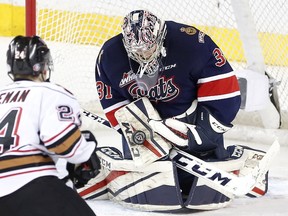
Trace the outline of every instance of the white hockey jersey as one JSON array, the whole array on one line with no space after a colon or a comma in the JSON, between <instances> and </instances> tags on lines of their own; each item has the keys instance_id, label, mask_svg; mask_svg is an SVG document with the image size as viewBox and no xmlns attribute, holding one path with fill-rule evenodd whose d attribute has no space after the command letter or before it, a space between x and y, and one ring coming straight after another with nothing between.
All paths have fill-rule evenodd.
<instances>
[{"instance_id":1,"label":"white hockey jersey","mask_svg":"<svg viewBox=\"0 0 288 216\"><path fill-rule=\"evenodd\" d=\"M95 143L86 141L78 128L81 124L80 111L80 107L77 101L73 95L62 87L54 84L45 82L41 83L25 80L15 82L0 89L0 198L15 191L32 180L41 176L53 175L58 176L58 172L55 166L55 161L59 158L63 158L72 163L79 163L87 161L95 148Z\"/></svg>"}]
</instances>

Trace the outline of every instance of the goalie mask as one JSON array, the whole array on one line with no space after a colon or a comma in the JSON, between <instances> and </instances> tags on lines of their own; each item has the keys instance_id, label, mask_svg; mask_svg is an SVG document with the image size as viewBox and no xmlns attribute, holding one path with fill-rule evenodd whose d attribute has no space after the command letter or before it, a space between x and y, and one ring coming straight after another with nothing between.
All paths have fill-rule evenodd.
<instances>
[{"instance_id":1,"label":"goalie mask","mask_svg":"<svg viewBox=\"0 0 288 216\"><path fill-rule=\"evenodd\" d=\"M123 43L128 55L128 57L135 61L140 65L136 74L136 81L139 87L143 89L147 90L156 84L159 76L159 72L162 66L161 58L166 56L166 51L163 45L166 34L166 27L165 22L163 22L154 15L148 11L141 10L137 10L129 13L124 19L123 26L122 24Z\"/></svg>"},{"instance_id":2,"label":"goalie mask","mask_svg":"<svg viewBox=\"0 0 288 216\"><path fill-rule=\"evenodd\" d=\"M14 76L18 74L21 75L28 75L37 76L44 71L49 71L48 77L45 81L49 81L51 71L53 70L53 63L50 51L46 44L40 37L36 36L30 37L21 36L17 36L9 43L9 48L7 52L7 56L8 74L11 79L14 80Z\"/></svg>"}]
</instances>

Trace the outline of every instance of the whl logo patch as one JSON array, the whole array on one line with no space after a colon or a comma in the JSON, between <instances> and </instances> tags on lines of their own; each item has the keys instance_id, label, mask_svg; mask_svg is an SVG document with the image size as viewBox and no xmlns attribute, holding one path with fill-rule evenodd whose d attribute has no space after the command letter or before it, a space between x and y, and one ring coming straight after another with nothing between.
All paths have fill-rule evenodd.
<instances>
[{"instance_id":1,"label":"whl logo patch","mask_svg":"<svg viewBox=\"0 0 288 216\"><path fill-rule=\"evenodd\" d=\"M131 69L129 72L123 74L123 76L119 84L120 89L121 88L129 84L135 80L136 76L132 71Z\"/></svg>"}]
</instances>

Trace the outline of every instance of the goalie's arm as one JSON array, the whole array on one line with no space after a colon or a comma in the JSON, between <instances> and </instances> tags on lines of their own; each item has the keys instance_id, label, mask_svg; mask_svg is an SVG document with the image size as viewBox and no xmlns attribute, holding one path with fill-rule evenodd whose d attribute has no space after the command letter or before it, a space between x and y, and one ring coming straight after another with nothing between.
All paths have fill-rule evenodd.
<instances>
[{"instance_id":1,"label":"goalie's arm","mask_svg":"<svg viewBox=\"0 0 288 216\"><path fill-rule=\"evenodd\" d=\"M122 96L117 89L113 88L111 82L109 78L106 74L106 71L103 69L105 65L105 61L103 60L105 55L103 50L101 50L96 62L95 72L96 86L98 94L99 100L105 115L109 122L112 127L120 133L122 133L117 120L115 117L115 112L122 107L130 103L130 100ZM104 121L100 122L101 123ZM108 126L110 125L105 125Z\"/></svg>"}]
</instances>

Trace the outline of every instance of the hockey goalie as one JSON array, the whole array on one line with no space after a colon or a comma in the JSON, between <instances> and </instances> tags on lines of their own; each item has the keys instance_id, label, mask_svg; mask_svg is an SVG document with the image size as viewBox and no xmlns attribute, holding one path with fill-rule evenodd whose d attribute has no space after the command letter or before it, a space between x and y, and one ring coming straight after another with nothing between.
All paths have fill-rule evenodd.
<instances>
[{"instance_id":1,"label":"hockey goalie","mask_svg":"<svg viewBox=\"0 0 288 216\"><path fill-rule=\"evenodd\" d=\"M118 142L106 147L99 147L97 152L102 164L101 174L87 183L79 184L78 190L81 196L86 199L109 199L121 204L125 207L149 211L171 211L185 208L190 209L208 210L221 208L226 206L237 196L247 196L256 197L263 196L267 190L268 166L273 155L273 151L264 152L243 146L224 146L223 134L233 127L231 123L235 117L240 107L241 101L240 91L237 78L231 66L221 50L210 37L195 27L171 21L163 21L149 11L141 10L136 10L127 14L123 20L121 33L111 38L103 44L96 61L95 74L97 91L102 108L112 127L123 135L122 148Z\"/></svg>"},{"instance_id":2,"label":"hockey goalie","mask_svg":"<svg viewBox=\"0 0 288 216\"><path fill-rule=\"evenodd\" d=\"M126 207L146 211L172 211L184 208L202 210L210 210L225 207L237 196L259 197L264 195L268 188L268 176L267 167L261 170L260 163L266 154L262 151L243 146L229 146L223 151L228 155L221 159L209 151L202 153L197 148L206 142L201 134L197 135L197 128L191 121L197 122L200 116L205 128L215 132L222 133L229 128L216 120L207 109L196 110L197 105L196 101L184 114L162 120L148 99L144 97L121 108L115 114L123 133L124 141L127 145L126 153L112 146L99 147L97 151L102 167L101 174L87 183L78 185L78 192L86 200L103 199L109 199ZM197 145L194 149L187 150L192 138ZM265 167L269 162L269 158L264 164ZM129 151L131 158L126 155Z\"/></svg>"}]
</instances>

